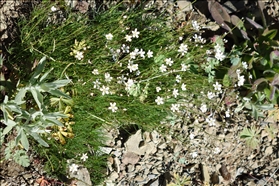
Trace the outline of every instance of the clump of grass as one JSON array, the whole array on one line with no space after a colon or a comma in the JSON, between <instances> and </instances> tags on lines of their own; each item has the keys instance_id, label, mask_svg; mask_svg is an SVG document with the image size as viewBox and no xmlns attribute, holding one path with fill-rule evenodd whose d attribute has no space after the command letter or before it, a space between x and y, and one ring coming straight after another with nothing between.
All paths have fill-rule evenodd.
<instances>
[{"instance_id":1,"label":"clump of grass","mask_svg":"<svg viewBox=\"0 0 279 186\"><path fill-rule=\"evenodd\" d=\"M201 96L201 92L214 91L206 76L209 73L211 82L214 75L214 69L218 64L218 60L212 57L210 61L206 60L210 54L206 51L215 51L211 43L207 44L203 39L198 37L199 31L191 25L186 25L182 31L167 25L165 16L154 13L156 18L145 16L150 14L148 10L138 9L123 11L120 4L98 15L93 19L89 19L87 15L71 12L65 6L61 11L51 12L50 8L55 4L48 5L43 3L35 9L28 20L21 20L21 43L13 47L11 51L17 51L11 60L19 62L17 69L22 72L21 78L25 78L21 63L27 60L32 61L44 55L49 59L49 67L55 67L53 80L65 76L73 81L71 89L75 92L73 96L75 103L73 107L76 124L72 126L76 137L68 140L65 147L55 141L48 150L39 148L39 151L45 153L48 158L46 166L53 174L60 172L66 173L66 159L79 159L81 154L89 153L88 147L92 147L96 152L102 143L101 135L98 128L107 125L118 127L134 124L145 130L160 129L160 124L167 116L179 115L191 110L187 104L190 100L199 105L210 101L205 96ZM91 174L91 179L96 183L102 178L101 174L104 156L91 156L84 163ZM50 18L58 15L66 17L59 22L52 22ZM56 163L62 165L57 169L53 168ZM216 96L220 91L216 89ZM211 68L206 67L211 64Z\"/></svg>"}]
</instances>

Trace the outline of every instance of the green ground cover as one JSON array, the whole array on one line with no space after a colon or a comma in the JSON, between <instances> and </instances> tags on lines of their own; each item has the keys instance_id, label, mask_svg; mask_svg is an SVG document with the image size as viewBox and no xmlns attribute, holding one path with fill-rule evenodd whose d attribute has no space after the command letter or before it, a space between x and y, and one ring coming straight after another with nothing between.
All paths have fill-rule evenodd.
<instances>
[{"instance_id":1,"label":"green ground cover","mask_svg":"<svg viewBox=\"0 0 279 186\"><path fill-rule=\"evenodd\" d=\"M39 134L49 144L48 149L42 145L36 146L38 140L31 138L26 128L21 130L26 132L31 145L31 150L45 158L45 168L48 173L61 179L68 174L68 164L83 164L89 171L94 185L103 181L106 162L106 156L99 153L99 148L104 142L101 128L112 127L123 128L134 125L144 130L158 130L162 133L169 128L162 126L162 122L173 122L185 112L190 112L187 103L191 102L199 108L200 114L217 109L215 104L211 103L212 98L221 97L227 91L234 95L242 86L246 89L254 86L244 84L246 78L251 75L248 71L247 64L240 59L238 62L232 60L236 52L232 51L229 56L225 51L223 36L219 36L213 43L210 39L204 39L200 36L201 32L196 22L192 22L186 25L181 29L177 29L175 22L170 26L167 22L167 17L162 13L151 10L136 9L127 10L120 4L104 12L100 12L89 18L88 15L70 11L66 6L46 3L42 3L35 8L29 18L20 21L20 42L10 48L12 56L8 61L15 71L16 75L15 80L21 80L14 92L14 96L20 88L30 86L30 73L34 74L41 64L45 62L45 67L39 72L44 73L51 69L51 73L44 75L48 82L64 79L68 83L60 84L47 90L41 88L22 97L23 100L34 100L29 104L22 103L18 106L23 109L21 104L24 104L26 110L41 110L40 104L44 106L44 111L42 118L49 113L58 112L66 115L63 120L59 115L54 117L55 122L46 128L51 132ZM234 76L225 75L228 70L230 61L234 64ZM258 107L243 101L243 106L251 110L255 113ZM25 123L31 127L38 127L35 115L29 122ZM258 103L272 108L276 101L266 105L263 98ZM21 136L17 137L16 143L24 147L22 137L23 131ZM211 114L206 121L210 125L214 125L214 118ZM12 124L9 130L22 124L18 122ZM65 127L56 127L56 121L60 121ZM43 84L33 83L35 89ZM11 115L10 120L16 121L16 119ZM14 145L15 150L22 149ZM38 63L45 56L46 60ZM52 89L59 91L53 94ZM54 103L54 97L59 100ZM56 7L55 12L50 9ZM67 98L65 93L72 98ZM67 107L71 110L66 112ZM4 133L8 133L5 128ZM70 124L66 122L75 122Z\"/></svg>"}]
</instances>

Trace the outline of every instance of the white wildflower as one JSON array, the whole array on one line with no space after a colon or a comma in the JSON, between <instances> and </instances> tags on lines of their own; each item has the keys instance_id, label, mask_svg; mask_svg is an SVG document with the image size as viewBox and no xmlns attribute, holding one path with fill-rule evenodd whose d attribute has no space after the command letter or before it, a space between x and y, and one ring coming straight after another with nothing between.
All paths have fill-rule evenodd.
<instances>
[{"instance_id":1,"label":"white wildflower","mask_svg":"<svg viewBox=\"0 0 279 186\"><path fill-rule=\"evenodd\" d=\"M167 58L166 60L165 58L165 61L168 66L172 66L173 62L171 58Z\"/></svg>"},{"instance_id":2,"label":"white wildflower","mask_svg":"<svg viewBox=\"0 0 279 186\"><path fill-rule=\"evenodd\" d=\"M215 154L219 154L221 151L219 147L215 147L213 153Z\"/></svg>"},{"instance_id":3,"label":"white wildflower","mask_svg":"<svg viewBox=\"0 0 279 186\"><path fill-rule=\"evenodd\" d=\"M51 9L52 12L56 11L58 9L56 7L52 6Z\"/></svg>"},{"instance_id":4,"label":"white wildflower","mask_svg":"<svg viewBox=\"0 0 279 186\"><path fill-rule=\"evenodd\" d=\"M125 38L127 42L131 42L132 40L132 36L128 35L126 35Z\"/></svg>"},{"instance_id":5,"label":"white wildflower","mask_svg":"<svg viewBox=\"0 0 279 186\"><path fill-rule=\"evenodd\" d=\"M172 112L179 112L180 105L178 104L172 104L170 109L171 109Z\"/></svg>"},{"instance_id":6,"label":"white wildflower","mask_svg":"<svg viewBox=\"0 0 279 186\"><path fill-rule=\"evenodd\" d=\"M70 172L72 172L73 173L78 171L78 168L79 166L75 164L73 164L70 166L69 167Z\"/></svg>"},{"instance_id":7,"label":"white wildflower","mask_svg":"<svg viewBox=\"0 0 279 186\"><path fill-rule=\"evenodd\" d=\"M105 75L105 80L106 82L110 82L113 78L111 77L109 73L105 73L104 77Z\"/></svg>"},{"instance_id":8,"label":"white wildflower","mask_svg":"<svg viewBox=\"0 0 279 186\"><path fill-rule=\"evenodd\" d=\"M248 67L247 62L242 62L242 65L244 69L248 69Z\"/></svg>"},{"instance_id":9,"label":"white wildflower","mask_svg":"<svg viewBox=\"0 0 279 186\"><path fill-rule=\"evenodd\" d=\"M132 79L128 79L126 83L125 82L126 87L125 90L128 90L126 91L130 90L130 89L134 84L134 80Z\"/></svg>"},{"instance_id":10,"label":"white wildflower","mask_svg":"<svg viewBox=\"0 0 279 186\"><path fill-rule=\"evenodd\" d=\"M207 41L205 39L200 36L199 37L196 33L193 37L195 43L201 43L203 44Z\"/></svg>"},{"instance_id":11,"label":"white wildflower","mask_svg":"<svg viewBox=\"0 0 279 186\"><path fill-rule=\"evenodd\" d=\"M174 88L172 93L175 98L179 95L178 90L179 89Z\"/></svg>"},{"instance_id":12,"label":"white wildflower","mask_svg":"<svg viewBox=\"0 0 279 186\"><path fill-rule=\"evenodd\" d=\"M113 35L110 33L108 34L105 35L105 36L107 40L112 40L113 39Z\"/></svg>"},{"instance_id":13,"label":"white wildflower","mask_svg":"<svg viewBox=\"0 0 279 186\"><path fill-rule=\"evenodd\" d=\"M163 98L159 96L157 96L157 99L156 97L155 102L158 104L156 105L160 105L164 103Z\"/></svg>"},{"instance_id":14,"label":"white wildflower","mask_svg":"<svg viewBox=\"0 0 279 186\"><path fill-rule=\"evenodd\" d=\"M98 69L94 69L92 72L92 74L97 75L99 74Z\"/></svg>"},{"instance_id":15,"label":"white wildflower","mask_svg":"<svg viewBox=\"0 0 279 186\"><path fill-rule=\"evenodd\" d=\"M200 109L204 114L207 110L207 105L206 104L202 104L202 107L201 105Z\"/></svg>"},{"instance_id":16,"label":"white wildflower","mask_svg":"<svg viewBox=\"0 0 279 186\"><path fill-rule=\"evenodd\" d=\"M102 93L102 95L109 94L109 87L107 87L103 85L100 89L100 90Z\"/></svg>"},{"instance_id":17,"label":"white wildflower","mask_svg":"<svg viewBox=\"0 0 279 186\"><path fill-rule=\"evenodd\" d=\"M153 52L149 50L148 49L147 56L149 58L153 57Z\"/></svg>"},{"instance_id":18,"label":"white wildflower","mask_svg":"<svg viewBox=\"0 0 279 186\"><path fill-rule=\"evenodd\" d=\"M181 79L182 79L180 75L177 75L176 78L176 82L179 83L180 83Z\"/></svg>"},{"instance_id":19,"label":"white wildflower","mask_svg":"<svg viewBox=\"0 0 279 186\"><path fill-rule=\"evenodd\" d=\"M213 85L215 90L217 91L221 91L222 85L217 82Z\"/></svg>"},{"instance_id":20,"label":"white wildflower","mask_svg":"<svg viewBox=\"0 0 279 186\"><path fill-rule=\"evenodd\" d=\"M192 157L192 158L196 158L198 155L198 153L197 152L193 152L191 153Z\"/></svg>"},{"instance_id":21,"label":"white wildflower","mask_svg":"<svg viewBox=\"0 0 279 186\"><path fill-rule=\"evenodd\" d=\"M125 45L124 43L121 47L121 49L123 52L124 53L129 53L130 51L129 52L130 47Z\"/></svg>"},{"instance_id":22,"label":"white wildflower","mask_svg":"<svg viewBox=\"0 0 279 186\"><path fill-rule=\"evenodd\" d=\"M192 20L192 27L197 31L199 31L200 30L200 26L199 26L197 21Z\"/></svg>"},{"instance_id":23,"label":"white wildflower","mask_svg":"<svg viewBox=\"0 0 279 186\"><path fill-rule=\"evenodd\" d=\"M133 64L130 62L129 62L127 67L130 71L131 72L139 70L138 69L138 64Z\"/></svg>"},{"instance_id":24,"label":"white wildflower","mask_svg":"<svg viewBox=\"0 0 279 186\"><path fill-rule=\"evenodd\" d=\"M181 64L181 71L187 71L187 69L191 66L189 65Z\"/></svg>"},{"instance_id":25,"label":"white wildflower","mask_svg":"<svg viewBox=\"0 0 279 186\"><path fill-rule=\"evenodd\" d=\"M87 153L83 153L82 158L81 156L81 160L86 161L88 158Z\"/></svg>"},{"instance_id":26,"label":"white wildflower","mask_svg":"<svg viewBox=\"0 0 279 186\"><path fill-rule=\"evenodd\" d=\"M210 116L207 118L206 117L206 121L209 125L210 126L215 126L215 122L216 120Z\"/></svg>"},{"instance_id":27,"label":"white wildflower","mask_svg":"<svg viewBox=\"0 0 279 186\"><path fill-rule=\"evenodd\" d=\"M99 81L99 79L97 79L92 83L94 84L93 88L99 89L101 84Z\"/></svg>"},{"instance_id":28,"label":"white wildflower","mask_svg":"<svg viewBox=\"0 0 279 186\"><path fill-rule=\"evenodd\" d=\"M224 60L226 56L224 55L222 49L221 51L221 46L218 44L214 46L215 50L215 58L220 61L223 61Z\"/></svg>"},{"instance_id":29,"label":"white wildflower","mask_svg":"<svg viewBox=\"0 0 279 186\"><path fill-rule=\"evenodd\" d=\"M131 59L135 59L137 54L134 50L133 52L130 52L130 57Z\"/></svg>"},{"instance_id":30,"label":"white wildflower","mask_svg":"<svg viewBox=\"0 0 279 186\"><path fill-rule=\"evenodd\" d=\"M191 140L193 140L195 136L195 134L191 133L189 136Z\"/></svg>"},{"instance_id":31,"label":"white wildflower","mask_svg":"<svg viewBox=\"0 0 279 186\"><path fill-rule=\"evenodd\" d=\"M228 109L225 113L225 117L228 118L230 117L230 110Z\"/></svg>"},{"instance_id":32,"label":"white wildflower","mask_svg":"<svg viewBox=\"0 0 279 186\"><path fill-rule=\"evenodd\" d=\"M156 92L159 92L161 89L161 87L156 87Z\"/></svg>"},{"instance_id":33,"label":"white wildflower","mask_svg":"<svg viewBox=\"0 0 279 186\"><path fill-rule=\"evenodd\" d=\"M209 90L207 94L208 99L211 99L215 97L215 94L213 92L209 92Z\"/></svg>"},{"instance_id":34,"label":"white wildflower","mask_svg":"<svg viewBox=\"0 0 279 186\"><path fill-rule=\"evenodd\" d=\"M186 89L186 85L183 83L181 86L182 91L185 91Z\"/></svg>"},{"instance_id":35,"label":"white wildflower","mask_svg":"<svg viewBox=\"0 0 279 186\"><path fill-rule=\"evenodd\" d=\"M138 38L140 33L140 32L137 31L137 27L133 32L132 30L132 37L134 38Z\"/></svg>"},{"instance_id":36,"label":"white wildflower","mask_svg":"<svg viewBox=\"0 0 279 186\"><path fill-rule=\"evenodd\" d=\"M145 58L144 53L145 55L145 50L144 52L142 48L138 53L138 55L139 55L143 58Z\"/></svg>"},{"instance_id":37,"label":"white wildflower","mask_svg":"<svg viewBox=\"0 0 279 186\"><path fill-rule=\"evenodd\" d=\"M110 102L110 107L107 108L113 112L116 112L118 109L118 107L117 107L115 102L113 103Z\"/></svg>"},{"instance_id":38,"label":"white wildflower","mask_svg":"<svg viewBox=\"0 0 279 186\"><path fill-rule=\"evenodd\" d=\"M75 58L79 60L83 59L84 55L83 57L83 52L79 51L78 50L75 56Z\"/></svg>"},{"instance_id":39,"label":"white wildflower","mask_svg":"<svg viewBox=\"0 0 279 186\"><path fill-rule=\"evenodd\" d=\"M178 53L179 51L182 55L183 57L184 55L184 54L188 52L188 46L182 43L179 48Z\"/></svg>"},{"instance_id":40,"label":"white wildflower","mask_svg":"<svg viewBox=\"0 0 279 186\"><path fill-rule=\"evenodd\" d=\"M167 70L167 66L163 64L162 64L159 69L160 69L161 72L166 72Z\"/></svg>"},{"instance_id":41,"label":"white wildflower","mask_svg":"<svg viewBox=\"0 0 279 186\"><path fill-rule=\"evenodd\" d=\"M118 85L119 84L125 84L125 82L127 79L128 78L123 75L120 77L121 76L117 77L118 82L117 80Z\"/></svg>"},{"instance_id":42,"label":"white wildflower","mask_svg":"<svg viewBox=\"0 0 279 186\"><path fill-rule=\"evenodd\" d=\"M238 85L239 87L244 85L244 83L245 79L243 75L242 76L238 76Z\"/></svg>"}]
</instances>

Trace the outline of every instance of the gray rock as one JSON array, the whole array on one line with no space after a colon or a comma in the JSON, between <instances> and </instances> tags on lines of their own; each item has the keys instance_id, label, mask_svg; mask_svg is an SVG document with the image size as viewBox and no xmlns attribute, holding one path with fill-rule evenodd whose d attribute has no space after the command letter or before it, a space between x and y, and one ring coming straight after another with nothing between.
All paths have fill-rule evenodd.
<instances>
[{"instance_id":1,"label":"gray rock","mask_svg":"<svg viewBox=\"0 0 279 186\"><path fill-rule=\"evenodd\" d=\"M92 186L92 181L91 183L90 175L87 169L88 168L81 167L81 169L80 167L76 173L71 173L70 171L70 177L78 179L77 180L76 185L79 186Z\"/></svg>"}]
</instances>

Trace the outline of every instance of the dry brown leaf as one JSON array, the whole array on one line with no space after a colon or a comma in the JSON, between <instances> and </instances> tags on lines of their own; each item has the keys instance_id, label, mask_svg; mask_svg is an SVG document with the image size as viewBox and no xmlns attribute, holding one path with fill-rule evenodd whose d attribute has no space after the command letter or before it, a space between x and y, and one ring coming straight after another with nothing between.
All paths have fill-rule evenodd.
<instances>
[{"instance_id":1,"label":"dry brown leaf","mask_svg":"<svg viewBox=\"0 0 279 186\"><path fill-rule=\"evenodd\" d=\"M265 151L265 156L267 156L273 153L273 149L272 146L270 146L266 148Z\"/></svg>"},{"instance_id":2,"label":"dry brown leaf","mask_svg":"<svg viewBox=\"0 0 279 186\"><path fill-rule=\"evenodd\" d=\"M133 165L137 163L139 161L140 157L136 154L132 152L127 152L123 155L122 162L125 166L127 164L131 164Z\"/></svg>"},{"instance_id":3,"label":"dry brown leaf","mask_svg":"<svg viewBox=\"0 0 279 186\"><path fill-rule=\"evenodd\" d=\"M224 179L226 180L230 180L231 179L231 175L228 171L225 165L223 163L221 167L219 170L219 171Z\"/></svg>"}]
</instances>

